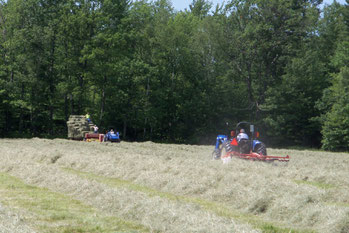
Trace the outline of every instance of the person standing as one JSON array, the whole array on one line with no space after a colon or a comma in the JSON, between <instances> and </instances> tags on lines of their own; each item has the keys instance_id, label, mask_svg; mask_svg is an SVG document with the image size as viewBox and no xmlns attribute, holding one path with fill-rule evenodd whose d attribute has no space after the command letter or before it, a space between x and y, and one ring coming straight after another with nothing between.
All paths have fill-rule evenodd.
<instances>
[{"instance_id":1,"label":"person standing","mask_svg":"<svg viewBox=\"0 0 349 233\"><path fill-rule=\"evenodd\" d=\"M100 129L95 125L93 126L94 132L94 133L98 133L98 129Z\"/></svg>"},{"instance_id":2,"label":"person standing","mask_svg":"<svg viewBox=\"0 0 349 233\"><path fill-rule=\"evenodd\" d=\"M89 124L91 121L90 116L88 112L85 116Z\"/></svg>"}]
</instances>

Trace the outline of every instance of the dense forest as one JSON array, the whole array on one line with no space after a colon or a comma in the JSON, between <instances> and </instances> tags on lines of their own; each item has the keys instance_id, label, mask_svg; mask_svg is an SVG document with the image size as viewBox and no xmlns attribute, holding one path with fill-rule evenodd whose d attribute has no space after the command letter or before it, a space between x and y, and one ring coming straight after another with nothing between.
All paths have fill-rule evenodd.
<instances>
[{"instance_id":1,"label":"dense forest","mask_svg":"<svg viewBox=\"0 0 349 233\"><path fill-rule=\"evenodd\" d=\"M214 6L207 0L193 0L185 11L175 11L170 0L145 1L111 0L0 0L0 137L66 137L66 122L70 114L90 114L94 122L103 130L112 127L120 131L124 140L168 142L177 143L213 143L217 134L226 132L241 120L255 122L268 145L281 146L302 146L336 150L349 150L349 17L348 0L344 6L336 2L320 8L321 0L230 0L221 5Z\"/></svg>"}]
</instances>

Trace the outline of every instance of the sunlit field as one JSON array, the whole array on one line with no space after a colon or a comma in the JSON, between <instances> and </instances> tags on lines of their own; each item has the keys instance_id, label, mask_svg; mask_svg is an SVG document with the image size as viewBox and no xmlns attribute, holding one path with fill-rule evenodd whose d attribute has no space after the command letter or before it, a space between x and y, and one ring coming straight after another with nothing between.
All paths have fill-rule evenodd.
<instances>
[{"instance_id":1,"label":"sunlit field","mask_svg":"<svg viewBox=\"0 0 349 233\"><path fill-rule=\"evenodd\" d=\"M78 141L37 139L0 139L0 232L192 232L349 232L349 154L313 151L285 150L268 148L268 155L291 156L290 163L276 162L272 163L256 162L233 158L230 163L224 164L218 160L212 160L211 156L214 146L202 146L159 144L149 142L139 143L120 142L116 144Z\"/></svg>"}]
</instances>

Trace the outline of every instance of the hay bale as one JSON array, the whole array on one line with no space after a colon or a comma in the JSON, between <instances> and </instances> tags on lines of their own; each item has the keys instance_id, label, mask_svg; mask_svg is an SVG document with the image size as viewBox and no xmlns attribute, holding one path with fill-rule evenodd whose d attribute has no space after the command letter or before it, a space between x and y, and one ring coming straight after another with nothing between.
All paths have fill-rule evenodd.
<instances>
[{"instance_id":1,"label":"hay bale","mask_svg":"<svg viewBox=\"0 0 349 233\"><path fill-rule=\"evenodd\" d=\"M80 115L71 115L68 120L67 123L68 133L68 137L69 139L82 140L84 137L86 133L93 132L93 128L91 128L91 124L92 126L95 125L91 122L89 123L85 117L86 116Z\"/></svg>"}]
</instances>

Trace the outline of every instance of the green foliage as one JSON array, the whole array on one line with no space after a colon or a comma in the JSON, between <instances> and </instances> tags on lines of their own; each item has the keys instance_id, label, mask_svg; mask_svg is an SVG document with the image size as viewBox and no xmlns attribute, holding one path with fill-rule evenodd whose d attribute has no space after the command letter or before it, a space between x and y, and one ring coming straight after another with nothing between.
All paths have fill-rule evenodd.
<instances>
[{"instance_id":1,"label":"green foliage","mask_svg":"<svg viewBox=\"0 0 349 233\"><path fill-rule=\"evenodd\" d=\"M332 102L331 106L330 111L325 114L323 121L323 126L322 131L323 139L322 141L324 149L333 150L349 150L349 100L349 67L344 67L339 74L335 75L333 81L333 85L329 88L329 92L324 95L324 99Z\"/></svg>"},{"instance_id":2,"label":"green foliage","mask_svg":"<svg viewBox=\"0 0 349 233\"><path fill-rule=\"evenodd\" d=\"M331 76L331 85L323 91L322 99L318 101L317 106L322 112L322 114L319 119L322 126L322 148L329 150L349 151L349 99L348 95L349 87L349 71L348 66L349 52L348 47L349 43L348 39L349 31L349 25L347 19L349 13L349 9L338 4L334 4L329 9L324 20L329 29L326 31L325 36L331 38L332 46L333 47L329 63L329 68L332 72ZM329 32L335 31L337 34L327 32Z\"/></svg>"},{"instance_id":3,"label":"green foliage","mask_svg":"<svg viewBox=\"0 0 349 233\"><path fill-rule=\"evenodd\" d=\"M193 0L191 4L189 6L190 9L193 14L194 15L198 17L202 18L207 16L209 12L212 7L212 3L209 2L205 0Z\"/></svg>"},{"instance_id":4,"label":"green foliage","mask_svg":"<svg viewBox=\"0 0 349 233\"><path fill-rule=\"evenodd\" d=\"M169 0L146 1L112 0L103 1L97 0L80 1L72 0L57 1L47 0L13 0L0 2L0 136L23 135L35 135L51 137L66 134L65 122L71 114L83 114L89 112L102 131L112 127L122 132L124 139L164 141L186 143L212 143L216 134L227 132L225 121L234 125L237 121L247 120L257 122L271 140L284 145L300 144L319 147L321 139L320 129L336 119L328 111L337 116L340 109L336 110L339 100L332 93L331 75L337 75L348 62L348 36L347 7L335 3L323 9L324 15L320 16L319 1L261 0L234 0L220 6L210 13L212 3L205 0L193 0L186 11L175 12ZM323 141L326 148L332 148L333 141L326 136Z\"/></svg>"},{"instance_id":5,"label":"green foliage","mask_svg":"<svg viewBox=\"0 0 349 233\"><path fill-rule=\"evenodd\" d=\"M272 131L270 136L274 136L274 141L285 139L289 141L280 143L287 144L297 143L299 145L318 145L320 138L320 128L318 123L313 120L319 115L319 111L317 111L315 103L322 96L322 91L328 84L323 76L323 67L318 58L317 51L308 51L302 57L292 59L286 68L287 72L284 76L279 88L269 89L268 97L264 106L269 113L264 120Z\"/></svg>"}]
</instances>

